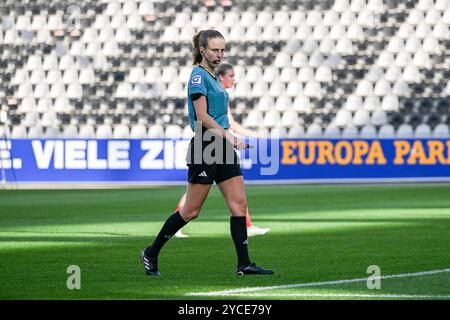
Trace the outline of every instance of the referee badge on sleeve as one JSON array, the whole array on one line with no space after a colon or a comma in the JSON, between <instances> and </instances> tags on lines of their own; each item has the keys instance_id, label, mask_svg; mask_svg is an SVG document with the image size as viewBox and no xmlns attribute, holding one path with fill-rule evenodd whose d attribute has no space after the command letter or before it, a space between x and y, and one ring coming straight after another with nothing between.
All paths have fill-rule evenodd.
<instances>
[{"instance_id":1,"label":"referee badge on sleeve","mask_svg":"<svg viewBox=\"0 0 450 320\"><path fill-rule=\"evenodd\" d=\"M195 75L191 78L190 84L194 86L201 86L202 84L202 76L199 74Z\"/></svg>"}]
</instances>

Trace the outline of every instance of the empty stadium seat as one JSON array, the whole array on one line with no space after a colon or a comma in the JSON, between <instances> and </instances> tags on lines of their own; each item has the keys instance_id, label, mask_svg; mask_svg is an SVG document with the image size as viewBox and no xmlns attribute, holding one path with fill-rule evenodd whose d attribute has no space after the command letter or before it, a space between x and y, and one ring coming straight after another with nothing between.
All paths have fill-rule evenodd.
<instances>
[{"instance_id":1,"label":"empty stadium seat","mask_svg":"<svg viewBox=\"0 0 450 320\"><path fill-rule=\"evenodd\" d=\"M166 138L175 139L179 139L183 137L183 130L177 125L168 125L165 131L165 136Z\"/></svg>"},{"instance_id":2,"label":"empty stadium seat","mask_svg":"<svg viewBox=\"0 0 450 320\"><path fill-rule=\"evenodd\" d=\"M27 139L38 139L43 137L44 136L42 127L38 126L33 126L28 129Z\"/></svg>"},{"instance_id":3,"label":"empty stadium seat","mask_svg":"<svg viewBox=\"0 0 450 320\"><path fill-rule=\"evenodd\" d=\"M398 138L413 138L414 136L414 131L412 126L406 123L404 123L397 129L396 136Z\"/></svg>"},{"instance_id":4,"label":"empty stadium seat","mask_svg":"<svg viewBox=\"0 0 450 320\"><path fill-rule=\"evenodd\" d=\"M417 138L431 138L432 136L432 131L428 124L420 124L419 127L418 125L414 131L414 137Z\"/></svg>"},{"instance_id":5,"label":"empty stadium seat","mask_svg":"<svg viewBox=\"0 0 450 320\"><path fill-rule=\"evenodd\" d=\"M340 109L336 115L336 117L334 123L335 125L339 127L343 127L348 125L352 123L352 114L349 110L345 109Z\"/></svg>"},{"instance_id":6,"label":"empty stadium seat","mask_svg":"<svg viewBox=\"0 0 450 320\"><path fill-rule=\"evenodd\" d=\"M385 111L379 109L374 111L371 117L371 122L373 125L380 126L387 124L388 122L387 113L386 115Z\"/></svg>"},{"instance_id":7,"label":"empty stadium seat","mask_svg":"<svg viewBox=\"0 0 450 320\"><path fill-rule=\"evenodd\" d=\"M360 138L367 139L373 139L377 138L377 131L375 126L369 124L362 127L360 133Z\"/></svg>"},{"instance_id":8,"label":"empty stadium seat","mask_svg":"<svg viewBox=\"0 0 450 320\"><path fill-rule=\"evenodd\" d=\"M99 139L108 139L113 138L113 134L112 127L108 124L102 124L98 126L95 135L95 137Z\"/></svg>"},{"instance_id":9,"label":"empty stadium seat","mask_svg":"<svg viewBox=\"0 0 450 320\"><path fill-rule=\"evenodd\" d=\"M297 125L293 125L295 126L290 127L288 134L288 138L301 138L305 136L305 130L303 126Z\"/></svg>"},{"instance_id":10,"label":"empty stadium seat","mask_svg":"<svg viewBox=\"0 0 450 320\"><path fill-rule=\"evenodd\" d=\"M381 103L379 97L373 96L370 96L366 97L363 104L363 108L368 111L374 111L381 108Z\"/></svg>"},{"instance_id":11,"label":"empty stadium seat","mask_svg":"<svg viewBox=\"0 0 450 320\"><path fill-rule=\"evenodd\" d=\"M91 124L83 124L85 125L81 125L79 129L79 137L81 138L88 139L95 138L95 130L93 125Z\"/></svg>"},{"instance_id":12,"label":"empty stadium seat","mask_svg":"<svg viewBox=\"0 0 450 320\"><path fill-rule=\"evenodd\" d=\"M15 125L12 130L11 134L11 138L16 139L23 139L27 138L27 131L25 126L21 125Z\"/></svg>"},{"instance_id":13,"label":"empty stadium seat","mask_svg":"<svg viewBox=\"0 0 450 320\"><path fill-rule=\"evenodd\" d=\"M444 123L439 123L434 129L432 133L432 136L435 138L446 138L450 137L450 131L448 125Z\"/></svg>"},{"instance_id":14,"label":"empty stadium seat","mask_svg":"<svg viewBox=\"0 0 450 320\"><path fill-rule=\"evenodd\" d=\"M164 129L162 125L158 124L155 124L151 126L150 127L148 130L148 137L151 138L163 138L164 136Z\"/></svg>"},{"instance_id":15,"label":"empty stadium seat","mask_svg":"<svg viewBox=\"0 0 450 320\"><path fill-rule=\"evenodd\" d=\"M276 100L275 106L275 110L282 112L292 107L292 103L291 98L286 95L278 95L278 97Z\"/></svg>"},{"instance_id":16,"label":"empty stadium seat","mask_svg":"<svg viewBox=\"0 0 450 320\"><path fill-rule=\"evenodd\" d=\"M60 137L60 133L58 128L54 126L46 126L45 128L44 126L44 130L43 137L44 137L48 139L55 139Z\"/></svg>"},{"instance_id":17,"label":"empty stadium seat","mask_svg":"<svg viewBox=\"0 0 450 320\"><path fill-rule=\"evenodd\" d=\"M378 132L378 137L381 138L395 138L395 136L396 136L394 127L390 124L385 124L381 126Z\"/></svg>"},{"instance_id":18,"label":"empty stadium seat","mask_svg":"<svg viewBox=\"0 0 450 320\"><path fill-rule=\"evenodd\" d=\"M130 135L129 135L131 139L143 139L147 138L147 129L145 125L141 124L136 124L132 126L130 131Z\"/></svg>"},{"instance_id":19,"label":"empty stadium seat","mask_svg":"<svg viewBox=\"0 0 450 320\"><path fill-rule=\"evenodd\" d=\"M335 139L339 138L341 137L341 133L339 127L338 128L335 124L331 123L326 127L324 132L323 135L324 138Z\"/></svg>"},{"instance_id":20,"label":"empty stadium seat","mask_svg":"<svg viewBox=\"0 0 450 320\"><path fill-rule=\"evenodd\" d=\"M293 109L300 112L307 113L311 113L313 109L314 106L313 105L311 102L309 97L302 95L300 95L296 97L293 104Z\"/></svg>"},{"instance_id":21,"label":"empty stadium seat","mask_svg":"<svg viewBox=\"0 0 450 320\"><path fill-rule=\"evenodd\" d=\"M286 93L287 96L291 98L294 98L303 93L303 86L301 82L297 80L292 80L294 81L289 82L287 86Z\"/></svg>"},{"instance_id":22,"label":"empty stadium seat","mask_svg":"<svg viewBox=\"0 0 450 320\"><path fill-rule=\"evenodd\" d=\"M187 139L191 139L194 135L194 133L190 127L188 126L186 126L183 130L183 138Z\"/></svg>"},{"instance_id":23,"label":"empty stadium seat","mask_svg":"<svg viewBox=\"0 0 450 320\"><path fill-rule=\"evenodd\" d=\"M270 137L271 139L275 139L286 138L288 135L286 128L282 127L274 127L276 128L272 128L270 132Z\"/></svg>"},{"instance_id":24,"label":"empty stadium seat","mask_svg":"<svg viewBox=\"0 0 450 320\"><path fill-rule=\"evenodd\" d=\"M350 125L345 127L344 127L342 131L342 137L344 138L351 139L358 138L359 136L359 132L357 127L352 125Z\"/></svg>"},{"instance_id":25,"label":"empty stadium seat","mask_svg":"<svg viewBox=\"0 0 450 320\"><path fill-rule=\"evenodd\" d=\"M320 138L323 136L322 129L320 125L316 123L312 123L307 129L306 132L305 137L310 138Z\"/></svg>"},{"instance_id":26,"label":"empty stadium seat","mask_svg":"<svg viewBox=\"0 0 450 320\"><path fill-rule=\"evenodd\" d=\"M69 124L64 126L63 131L61 135L61 138L71 139L72 138L78 138L79 136L77 126L76 126L72 124Z\"/></svg>"},{"instance_id":27,"label":"empty stadium seat","mask_svg":"<svg viewBox=\"0 0 450 320\"><path fill-rule=\"evenodd\" d=\"M281 119L281 125L285 127L291 127L296 125L297 124L298 124L299 119L297 111L294 110L290 108L290 109L287 110L283 112Z\"/></svg>"},{"instance_id":28,"label":"empty stadium seat","mask_svg":"<svg viewBox=\"0 0 450 320\"><path fill-rule=\"evenodd\" d=\"M386 79L382 78L383 79L379 79L375 85L374 90L374 95L381 97L385 96L391 93L391 86L389 82Z\"/></svg>"},{"instance_id":29,"label":"empty stadium seat","mask_svg":"<svg viewBox=\"0 0 450 320\"><path fill-rule=\"evenodd\" d=\"M363 104L362 98L360 96L354 95L350 95L347 99L347 100L344 107L346 110L354 112L362 108Z\"/></svg>"},{"instance_id":30,"label":"empty stadium seat","mask_svg":"<svg viewBox=\"0 0 450 320\"><path fill-rule=\"evenodd\" d=\"M360 109L356 111L353 118L353 124L356 126L362 126L370 124L371 118L370 119L370 114L367 110L361 109Z\"/></svg>"},{"instance_id":31,"label":"empty stadium seat","mask_svg":"<svg viewBox=\"0 0 450 320\"><path fill-rule=\"evenodd\" d=\"M319 98L322 94L322 90L320 82L314 81L312 80L307 82L304 88L304 94L306 97Z\"/></svg>"},{"instance_id":32,"label":"empty stadium seat","mask_svg":"<svg viewBox=\"0 0 450 320\"><path fill-rule=\"evenodd\" d=\"M267 111L264 117L263 121L263 125L266 127L276 127L280 122L281 118L279 112L273 109L272 109L268 111Z\"/></svg>"},{"instance_id":33,"label":"empty stadium seat","mask_svg":"<svg viewBox=\"0 0 450 320\"><path fill-rule=\"evenodd\" d=\"M394 95L390 94L383 97L381 105L381 109L385 111L398 111L399 106L398 97Z\"/></svg>"},{"instance_id":34,"label":"empty stadium seat","mask_svg":"<svg viewBox=\"0 0 450 320\"><path fill-rule=\"evenodd\" d=\"M124 124L120 124L116 126L113 129L112 137L115 139L126 139L130 138L130 130L128 126ZM98 132L97 133L98 135Z\"/></svg>"}]
</instances>

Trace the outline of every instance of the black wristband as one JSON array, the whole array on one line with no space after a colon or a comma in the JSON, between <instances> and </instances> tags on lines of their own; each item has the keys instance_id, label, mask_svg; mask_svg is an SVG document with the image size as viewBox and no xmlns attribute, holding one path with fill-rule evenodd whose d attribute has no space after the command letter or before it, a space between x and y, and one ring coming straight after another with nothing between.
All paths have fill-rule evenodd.
<instances>
[{"instance_id":1,"label":"black wristband","mask_svg":"<svg viewBox=\"0 0 450 320\"><path fill-rule=\"evenodd\" d=\"M202 96L204 96L204 94L200 93L194 93L190 95L191 101L194 101L198 99Z\"/></svg>"}]
</instances>

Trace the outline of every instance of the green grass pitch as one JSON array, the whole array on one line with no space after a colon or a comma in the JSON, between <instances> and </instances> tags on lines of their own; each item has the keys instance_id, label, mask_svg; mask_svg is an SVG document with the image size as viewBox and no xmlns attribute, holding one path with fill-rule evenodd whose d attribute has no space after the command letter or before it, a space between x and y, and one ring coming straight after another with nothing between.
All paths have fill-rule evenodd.
<instances>
[{"instance_id":1,"label":"green grass pitch","mask_svg":"<svg viewBox=\"0 0 450 320\"><path fill-rule=\"evenodd\" d=\"M247 186L247 196L254 224L273 229L267 235L249 238L249 248L252 261L276 271L274 276L238 277L234 275L236 260L234 248L229 231L229 213L217 187L213 187L199 218L186 226L184 231L191 236L186 239L171 239L160 254L160 278L147 277L138 258L140 250L151 243L165 220L175 207L185 188L179 187L136 189L81 190L0 190L0 299L365 299L450 299L450 269L450 234L450 184L421 184L417 185L332 186ZM368 277L367 268L372 265L379 266L381 274L380 289L368 289L366 281L341 281ZM67 289L67 268L72 265L80 266L80 289ZM187 295L194 293L209 293L223 291L214 296ZM422 271L437 271L430 274L415 274ZM261 290L254 287L270 287Z\"/></svg>"}]
</instances>

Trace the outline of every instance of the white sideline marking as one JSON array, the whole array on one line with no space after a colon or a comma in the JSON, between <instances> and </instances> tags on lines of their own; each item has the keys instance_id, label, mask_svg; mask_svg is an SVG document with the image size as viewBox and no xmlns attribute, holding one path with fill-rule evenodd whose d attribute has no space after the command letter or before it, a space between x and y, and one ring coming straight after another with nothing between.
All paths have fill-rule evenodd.
<instances>
[{"instance_id":1,"label":"white sideline marking","mask_svg":"<svg viewBox=\"0 0 450 320\"><path fill-rule=\"evenodd\" d=\"M367 277L363 278L360 278L328 281L293 284L273 286L257 287L252 287L236 289L218 291L202 292L190 292L185 295L190 296L225 296L250 292L278 289L309 287L327 285L343 284L359 282L366 282L368 278ZM392 275L388 275L377 277L371 277L371 280L382 279L399 278L414 277L430 275L434 274L450 272L450 269L438 269L440 270L435 270L412 273L396 274Z\"/></svg>"},{"instance_id":2,"label":"white sideline marking","mask_svg":"<svg viewBox=\"0 0 450 320\"><path fill-rule=\"evenodd\" d=\"M270 293L266 294L260 293L240 293L236 294L228 294L224 296L231 296L238 297L236 296L249 297L310 297L346 297L379 298L417 298L421 299L425 298L432 299L450 299L450 295L422 295L388 294L357 294L345 293L341 294L333 293L325 294L327 293L296 293L284 294Z\"/></svg>"}]
</instances>

